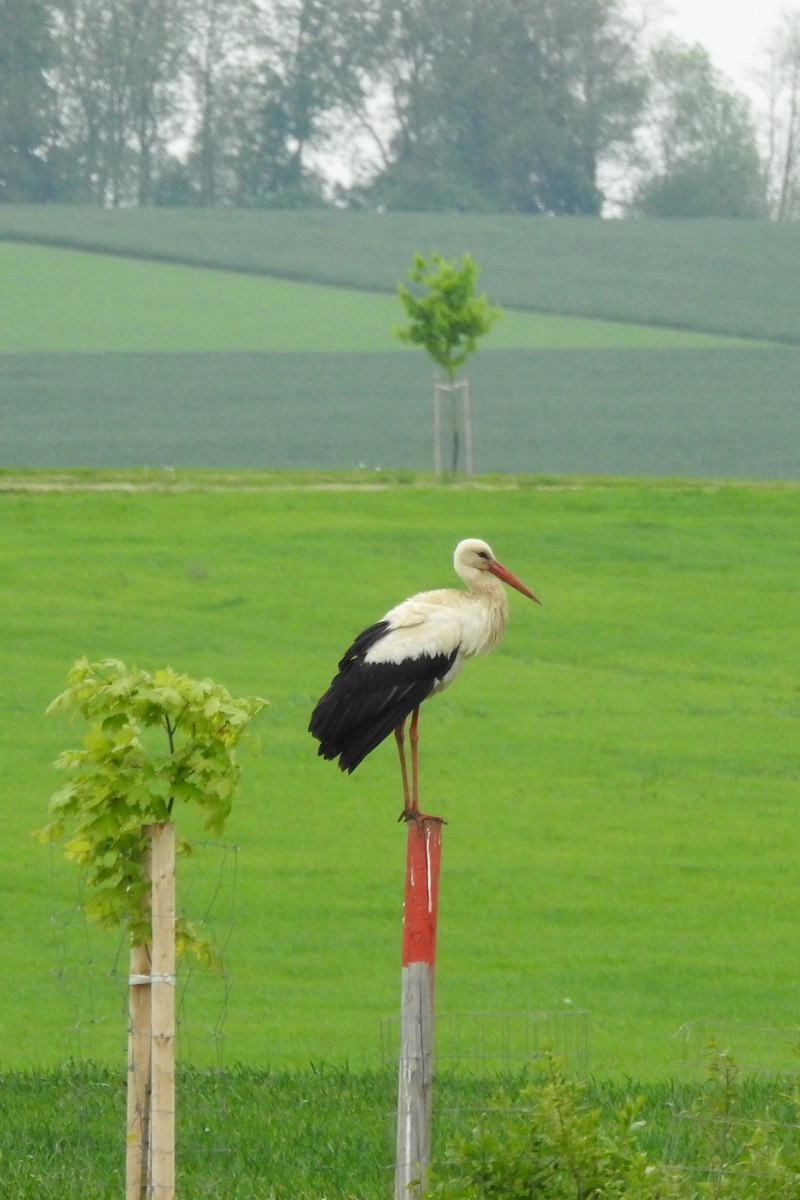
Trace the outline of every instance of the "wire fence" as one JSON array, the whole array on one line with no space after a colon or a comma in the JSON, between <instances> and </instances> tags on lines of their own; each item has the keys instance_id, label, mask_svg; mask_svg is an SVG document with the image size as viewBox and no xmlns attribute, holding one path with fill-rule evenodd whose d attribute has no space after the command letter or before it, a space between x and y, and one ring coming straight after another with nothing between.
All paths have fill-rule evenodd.
<instances>
[{"instance_id":1,"label":"wire fence","mask_svg":"<svg viewBox=\"0 0 800 1200\"><path fill-rule=\"evenodd\" d=\"M464 1071L484 1075L494 1073L508 1074L530 1065L550 1050L570 1072L585 1074L588 1066L588 1012L566 1006L557 1010L534 1010L514 1012L472 1012L436 1014L434 1065L440 1071ZM399 1017L389 1016L381 1021L381 1054L384 1065L396 1063L399 1049Z\"/></svg>"},{"instance_id":2,"label":"wire fence","mask_svg":"<svg viewBox=\"0 0 800 1200\"><path fill-rule=\"evenodd\" d=\"M85 890L79 880L69 901L49 915L49 928L55 979L66 1015L61 1058L67 1060L125 1061L129 984L129 945L126 931L107 932L87 920L84 911ZM222 968L212 971L188 955L181 956L176 979L177 1052L181 1059L219 1068L225 1064L224 1038L233 981L224 966L226 950L234 930L237 899L238 854L237 846L213 842L199 842L192 845L193 870L180 872L180 912L187 914L197 932L213 946Z\"/></svg>"},{"instance_id":3,"label":"wire fence","mask_svg":"<svg viewBox=\"0 0 800 1200\"><path fill-rule=\"evenodd\" d=\"M292 1187L331 1196L390 1195L395 1144L395 1088L400 1018L393 1016L381 1020L377 1066L366 1081L334 1068L307 1073L246 1070L226 1063L225 1033L232 979L184 960L177 975L178 1061L207 1064L202 1068L180 1066L178 1153L182 1180L193 1180L193 1194L239 1196L238 1175L245 1169L241 1195L270 1195L271 1181L293 1179ZM682 1179L680 1194L790 1196L781 1180L800 1177L800 1032L762 1024L704 1019L687 1022L675 1033L675 1078L647 1114L654 1168ZM492 1088L513 1098L532 1079L534 1063L549 1051L570 1079L589 1081L589 1012L568 1006L554 1010L437 1014L433 1098L433 1163L437 1167L452 1143L488 1121L501 1132L527 1111L510 1103L495 1105ZM70 1016L64 1036L64 1061L124 1059L128 973L127 940L87 925L79 887L69 903L52 914L50 922L55 977ZM234 846L204 843L195 849L196 870L181 874L181 905L224 952L235 926L238 859ZM75 1107L86 1111L87 1152L116 1172L120 1143L110 1145L95 1114L115 1087L88 1073L82 1084L76 1071ZM113 1118L122 1130L121 1113Z\"/></svg>"},{"instance_id":4,"label":"wire fence","mask_svg":"<svg viewBox=\"0 0 800 1200\"><path fill-rule=\"evenodd\" d=\"M687 1182L687 1190L702 1187L713 1196L794 1197L800 1173L800 1039L798 1031L754 1023L700 1019L685 1023L674 1036L679 1052L676 1091L670 1103L662 1151L664 1166L678 1169Z\"/></svg>"},{"instance_id":5,"label":"wire fence","mask_svg":"<svg viewBox=\"0 0 800 1200\"><path fill-rule=\"evenodd\" d=\"M722 1052L729 1054L741 1075L768 1077L800 1078L800 1029L789 1029L754 1023L697 1019L680 1026L673 1039L678 1051L678 1067L683 1078L699 1078L706 1074L710 1055Z\"/></svg>"}]
</instances>

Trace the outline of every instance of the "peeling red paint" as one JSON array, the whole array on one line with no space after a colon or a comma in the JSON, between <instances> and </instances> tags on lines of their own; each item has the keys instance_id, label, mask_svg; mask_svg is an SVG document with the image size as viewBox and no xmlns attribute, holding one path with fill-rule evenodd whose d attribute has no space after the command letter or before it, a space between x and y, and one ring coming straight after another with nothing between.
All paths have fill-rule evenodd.
<instances>
[{"instance_id":1,"label":"peeling red paint","mask_svg":"<svg viewBox=\"0 0 800 1200\"><path fill-rule=\"evenodd\" d=\"M442 820L424 816L408 822L408 834L402 956L403 967L416 962L423 962L434 966L435 958L442 829Z\"/></svg>"}]
</instances>

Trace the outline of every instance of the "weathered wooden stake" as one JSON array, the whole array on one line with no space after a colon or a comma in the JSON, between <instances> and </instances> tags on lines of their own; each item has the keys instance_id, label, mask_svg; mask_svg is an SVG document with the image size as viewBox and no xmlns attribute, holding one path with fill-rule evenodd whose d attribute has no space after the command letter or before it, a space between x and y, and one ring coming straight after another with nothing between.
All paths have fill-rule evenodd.
<instances>
[{"instance_id":1,"label":"weathered wooden stake","mask_svg":"<svg viewBox=\"0 0 800 1200\"><path fill-rule=\"evenodd\" d=\"M150 1102L151 1094L151 1056L150 949L149 945L131 946L130 959L127 1106L126 1167L126 1200L146 1200L149 1171ZM150 842L148 838L144 868L145 878L150 880ZM145 902L146 921L149 925L150 899Z\"/></svg>"},{"instance_id":2,"label":"weathered wooden stake","mask_svg":"<svg viewBox=\"0 0 800 1200\"><path fill-rule=\"evenodd\" d=\"M151 1154L151 1190L155 1200L174 1200L175 1192L175 830L172 822L152 825L152 967L151 980L152 1077L150 1150Z\"/></svg>"},{"instance_id":3,"label":"weathered wooden stake","mask_svg":"<svg viewBox=\"0 0 800 1200\"><path fill-rule=\"evenodd\" d=\"M443 408L446 396L450 398L451 424L455 441L453 450L452 467L453 475L458 471L458 460L463 451L464 471L468 478L474 476L474 441L471 397L468 376L461 379L446 383L434 377L433 388L433 472L440 477L443 473Z\"/></svg>"},{"instance_id":4,"label":"weathered wooden stake","mask_svg":"<svg viewBox=\"0 0 800 1200\"><path fill-rule=\"evenodd\" d=\"M395 1200L420 1200L431 1155L432 1077L434 1031L434 985L442 820L423 816L419 821L409 821L408 830L402 958L402 975L395 1187Z\"/></svg>"},{"instance_id":5,"label":"weathered wooden stake","mask_svg":"<svg viewBox=\"0 0 800 1200\"><path fill-rule=\"evenodd\" d=\"M433 390L433 467L435 475L439 478L443 473L442 444L442 395L439 384L434 377Z\"/></svg>"},{"instance_id":6,"label":"weathered wooden stake","mask_svg":"<svg viewBox=\"0 0 800 1200\"><path fill-rule=\"evenodd\" d=\"M130 962L126 1176L126 1200L175 1200L175 836L173 823L157 823L144 827L148 842L146 876L150 881L150 894L147 906L152 935L151 944L131 948Z\"/></svg>"},{"instance_id":7,"label":"weathered wooden stake","mask_svg":"<svg viewBox=\"0 0 800 1200\"><path fill-rule=\"evenodd\" d=\"M464 377L464 388L462 401L463 409L464 466L467 477L472 478L475 472L474 455L474 443L471 396L469 379Z\"/></svg>"}]
</instances>

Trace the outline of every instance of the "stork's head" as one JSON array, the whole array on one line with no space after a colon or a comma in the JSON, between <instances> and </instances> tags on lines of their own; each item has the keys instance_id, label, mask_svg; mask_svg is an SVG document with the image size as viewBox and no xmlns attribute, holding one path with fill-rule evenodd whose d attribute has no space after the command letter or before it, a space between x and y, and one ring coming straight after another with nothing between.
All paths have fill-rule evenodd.
<instances>
[{"instance_id":1,"label":"stork's head","mask_svg":"<svg viewBox=\"0 0 800 1200\"><path fill-rule=\"evenodd\" d=\"M487 543L479 539L464 539L457 545L454 554L454 567L458 575L468 584L474 585L480 580L480 574L475 573L488 572L541 605L539 598L510 571L497 561L491 548Z\"/></svg>"}]
</instances>

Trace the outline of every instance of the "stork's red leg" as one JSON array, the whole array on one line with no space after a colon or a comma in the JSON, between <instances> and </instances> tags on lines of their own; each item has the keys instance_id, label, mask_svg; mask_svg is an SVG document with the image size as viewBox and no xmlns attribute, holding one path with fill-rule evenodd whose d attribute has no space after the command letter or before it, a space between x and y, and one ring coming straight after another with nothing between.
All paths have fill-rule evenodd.
<instances>
[{"instance_id":1,"label":"stork's red leg","mask_svg":"<svg viewBox=\"0 0 800 1200\"><path fill-rule=\"evenodd\" d=\"M405 750L405 720L395 730L395 738L398 750L402 778L404 801L404 807L399 820L408 819L413 811L410 798L407 768Z\"/></svg>"},{"instance_id":2,"label":"stork's red leg","mask_svg":"<svg viewBox=\"0 0 800 1200\"><path fill-rule=\"evenodd\" d=\"M436 820L445 823L443 819L420 812L419 805L418 733L419 707L413 713L410 726L409 737L411 748L411 791L409 796L409 788L404 745L405 739L404 722L394 730L400 756L405 802L404 809L397 820L412 821Z\"/></svg>"},{"instance_id":3,"label":"stork's red leg","mask_svg":"<svg viewBox=\"0 0 800 1200\"><path fill-rule=\"evenodd\" d=\"M419 785L418 752L419 733L418 735L419 706L413 712L410 728L411 760L412 764L412 810L415 814L419 812Z\"/></svg>"}]
</instances>

